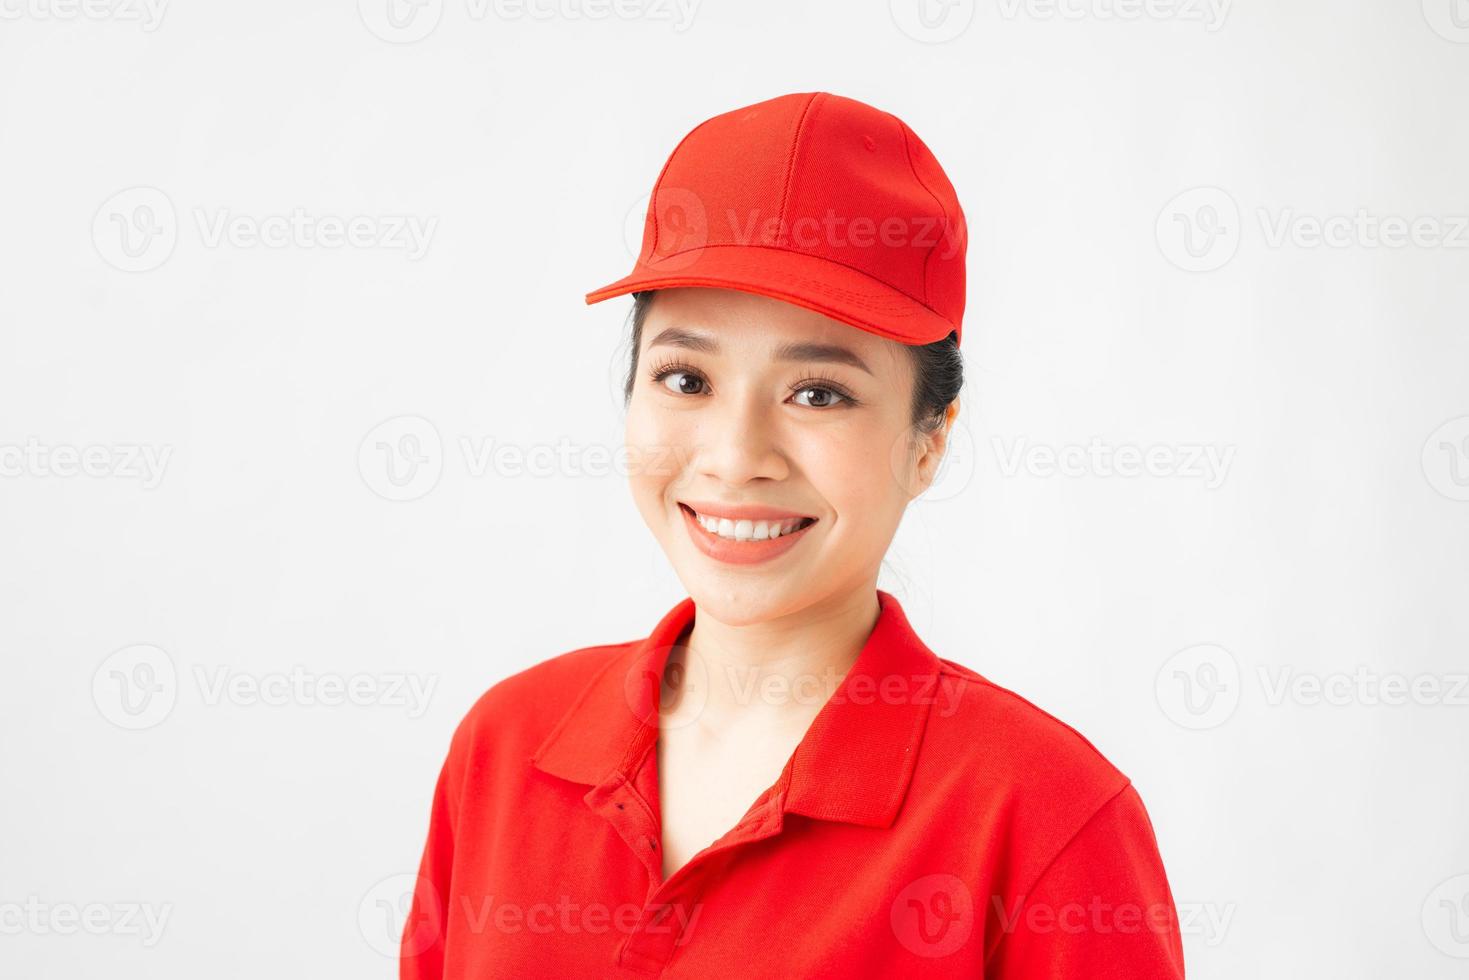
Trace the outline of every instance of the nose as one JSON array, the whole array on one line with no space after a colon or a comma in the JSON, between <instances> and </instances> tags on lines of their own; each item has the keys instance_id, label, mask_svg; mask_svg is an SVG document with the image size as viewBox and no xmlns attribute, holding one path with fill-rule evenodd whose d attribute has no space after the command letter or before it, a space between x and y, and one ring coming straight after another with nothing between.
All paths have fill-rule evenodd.
<instances>
[{"instance_id":1,"label":"nose","mask_svg":"<svg viewBox=\"0 0 1469 980\"><path fill-rule=\"evenodd\" d=\"M694 470L700 478L718 481L729 486L740 486L757 479L779 480L787 477L789 469L777 408L763 401L760 395L751 392L730 395L713 401L700 421Z\"/></svg>"}]
</instances>

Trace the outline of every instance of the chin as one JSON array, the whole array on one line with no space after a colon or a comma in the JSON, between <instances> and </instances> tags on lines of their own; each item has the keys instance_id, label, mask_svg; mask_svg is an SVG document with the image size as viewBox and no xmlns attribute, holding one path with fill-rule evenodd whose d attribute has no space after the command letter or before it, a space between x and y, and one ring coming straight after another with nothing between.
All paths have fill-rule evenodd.
<instances>
[{"instance_id":1,"label":"chin","mask_svg":"<svg viewBox=\"0 0 1469 980\"><path fill-rule=\"evenodd\" d=\"M785 577L756 572L741 572L729 575L711 574L702 571L693 575L680 575L680 580L700 611L726 625L739 627L757 624L778 618L804 606L809 589L795 592L782 581Z\"/></svg>"}]
</instances>

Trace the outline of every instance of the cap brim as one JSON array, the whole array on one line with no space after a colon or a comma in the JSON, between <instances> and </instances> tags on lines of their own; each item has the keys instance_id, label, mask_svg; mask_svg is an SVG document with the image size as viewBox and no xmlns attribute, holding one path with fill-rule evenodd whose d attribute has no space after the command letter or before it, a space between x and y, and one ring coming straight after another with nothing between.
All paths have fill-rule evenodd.
<instances>
[{"instance_id":1,"label":"cap brim","mask_svg":"<svg viewBox=\"0 0 1469 980\"><path fill-rule=\"evenodd\" d=\"M684 286L722 287L768 296L810 309L847 324L905 344L925 344L938 341L961 329L917 300L856 269L821 257L779 248L748 245L718 245L680 252L653 265L638 264L632 273L586 294L587 305L639 291Z\"/></svg>"}]
</instances>

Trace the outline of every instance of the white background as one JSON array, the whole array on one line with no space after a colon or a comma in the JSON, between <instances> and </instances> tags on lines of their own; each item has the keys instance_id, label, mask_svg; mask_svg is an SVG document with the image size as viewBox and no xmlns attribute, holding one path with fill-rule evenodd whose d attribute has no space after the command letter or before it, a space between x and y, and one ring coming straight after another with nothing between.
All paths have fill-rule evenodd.
<instances>
[{"instance_id":1,"label":"white background","mask_svg":"<svg viewBox=\"0 0 1469 980\"><path fill-rule=\"evenodd\" d=\"M789 92L827 89L897 113L930 145L955 184L971 225L966 387L954 454L933 497L911 507L883 576L927 644L1070 721L1135 781L1151 813L1184 925L1190 978L1455 978L1469 965L1469 691L1457 687L1469 667L1469 230L1469 8L1463 0L1236 3L980 0L916 5L630 0L618 11L435 0L393 27L384 0L231 4L0 0L0 856L0 973L7 977L395 976L389 905L421 850L432 786L452 728L480 692L504 676L573 647L638 638L683 594L605 454L621 443L626 298L588 308L582 295L630 269L646 193L677 139L706 116ZM313 222L363 219L358 245L307 234L271 247L247 236L296 211ZM248 688L292 677L366 685L342 705L297 690L266 704ZM488 452L564 446L567 460L531 476ZM407 482L392 483L382 445L425 460ZM1129 447L1154 451L1152 472L1118 475ZM403 247L402 222L428 230L424 250ZM1310 237L1313 221L1344 233L1330 245ZM1395 677L1420 693L1388 704ZM131 905L168 918L153 933ZM1382 242L1418 218L1411 241Z\"/></svg>"}]
</instances>

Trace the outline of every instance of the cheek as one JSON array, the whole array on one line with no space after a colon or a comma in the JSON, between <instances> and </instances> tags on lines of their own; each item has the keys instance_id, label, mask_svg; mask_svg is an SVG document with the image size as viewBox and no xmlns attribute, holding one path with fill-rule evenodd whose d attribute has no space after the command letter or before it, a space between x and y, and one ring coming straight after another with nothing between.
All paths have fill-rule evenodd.
<instances>
[{"instance_id":1,"label":"cheek","mask_svg":"<svg viewBox=\"0 0 1469 980\"><path fill-rule=\"evenodd\" d=\"M836 514L841 540L858 543L877 538L888 539L900 518L905 500L893 470L888 447L894 437L874 431L847 434L838 440L824 440L807 445L801 466L819 494Z\"/></svg>"},{"instance_id":2,"label":"cheek","mask_svg":"<svg viewBox=\"0 0 1469 980\"><path fill-rule=\"evenodd\" d=\"M669 487L679 479L683 471L682 463L687 457L686 435L682 432L676 417L649 406L646 395L635 394L629 406L624 435L626 467L630 488L640 509L647 515L660 510Z\"/></svg>"}]
</instances>

